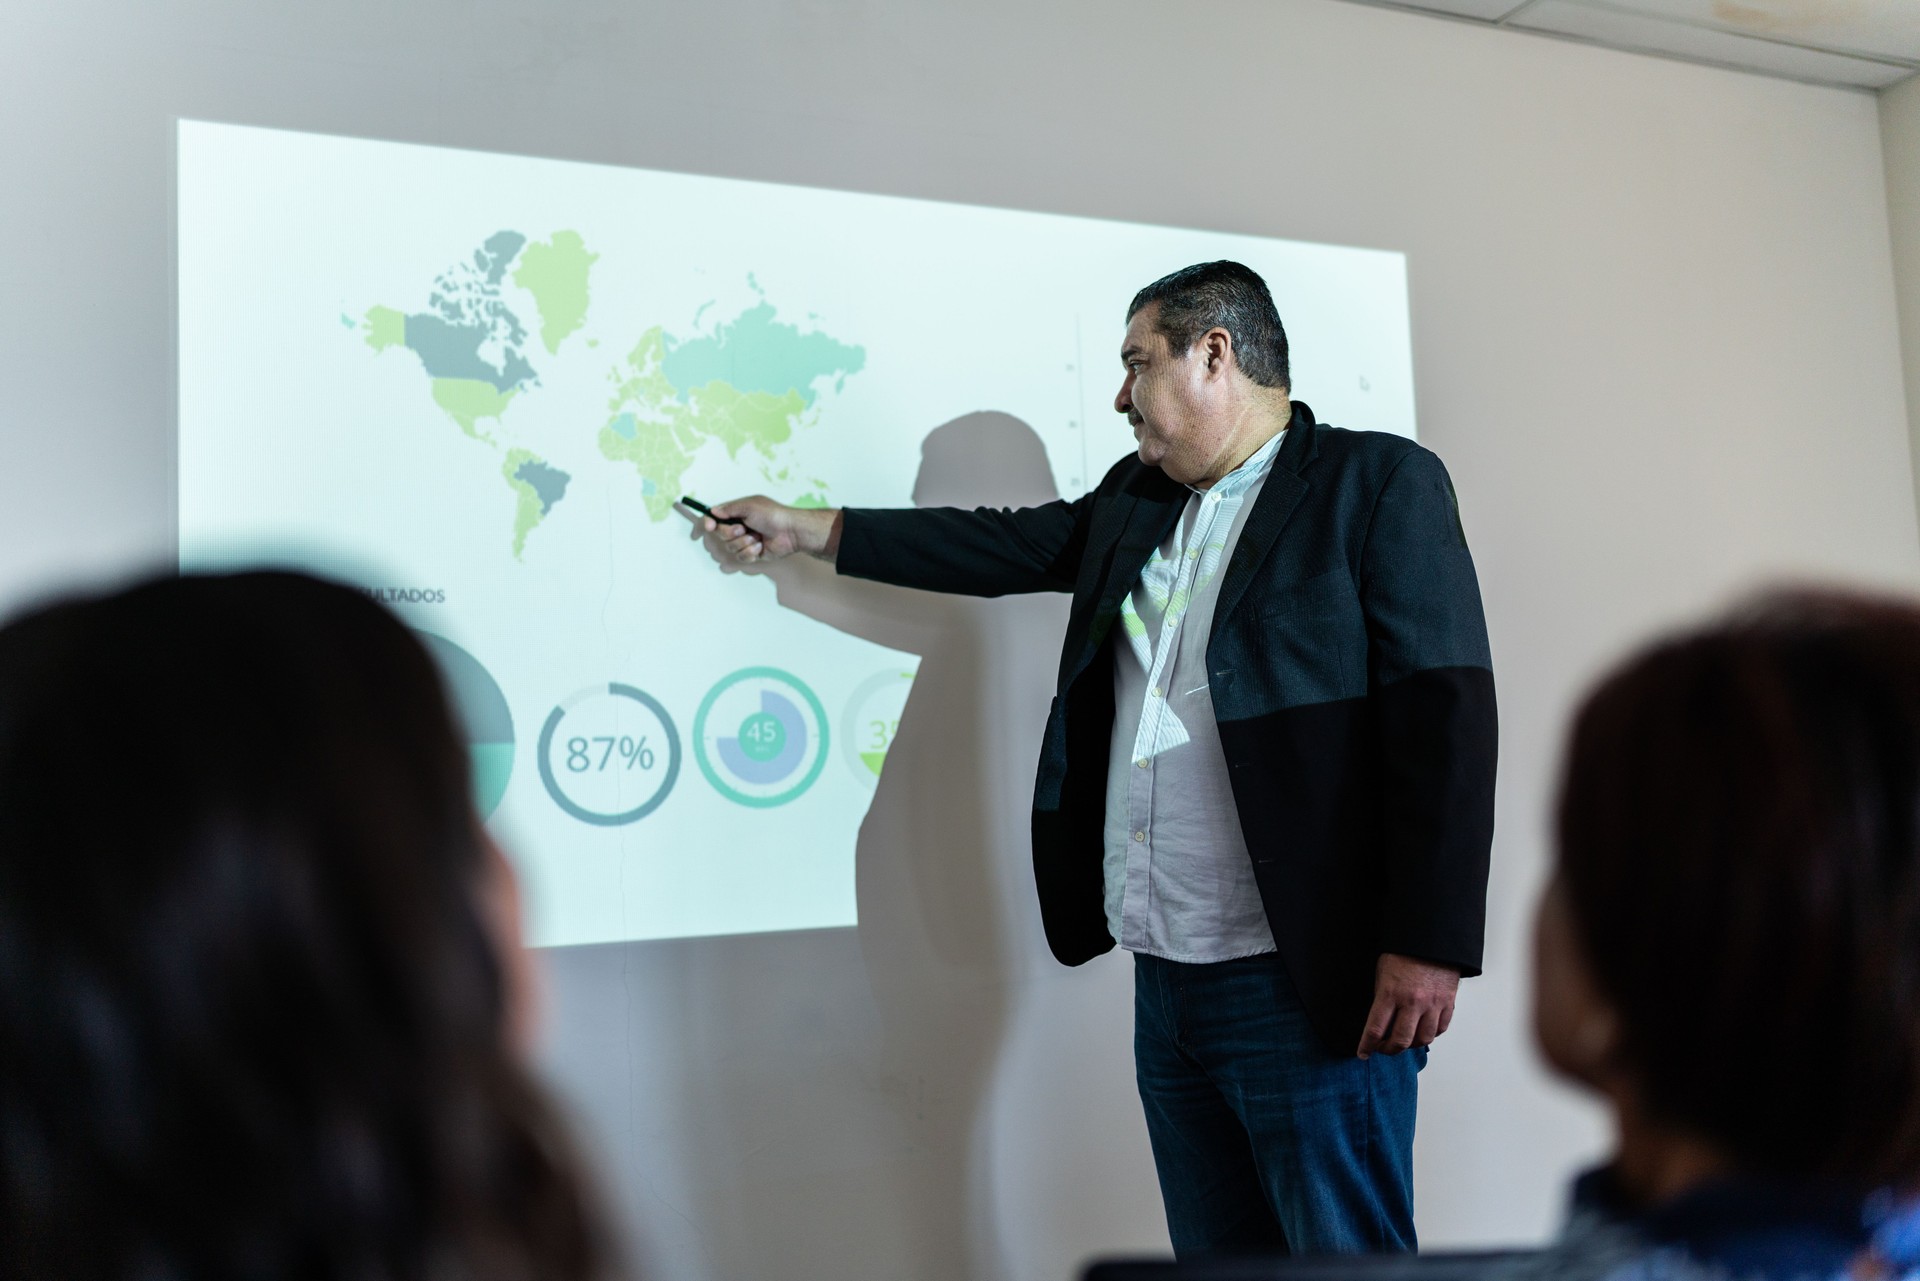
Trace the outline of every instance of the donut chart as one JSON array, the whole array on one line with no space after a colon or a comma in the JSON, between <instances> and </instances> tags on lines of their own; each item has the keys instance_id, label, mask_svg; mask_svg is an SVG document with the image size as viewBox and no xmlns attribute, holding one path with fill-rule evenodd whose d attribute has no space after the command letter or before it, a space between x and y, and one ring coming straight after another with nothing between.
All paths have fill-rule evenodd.
<instances>
[{"instance_id":1,"label":"donut chart","mask_svg":"<svg viewBox=\"0 0 1920 1281\"><path fill-rule=\"evenodd\" d=\"M681 768L681 747L677 728L667 708L650 693L628 684L613 682L584 688L562 700L550 711L540 734L536 757L543 785L557 808L575 820L596 827L621 827L654 814L672 792Z\"/></svg>"},{"instance_id":2,"label":"donut chart","mask_svg":"<svg viewBox=\"0 0 1920 1281\"><path fill-rule=\"evenodd\" d=\"M869 790L876 785L898 728L915 675L912 670L888 669L873 674L856 687L842 714L840 739L842 755L853 777Z\"/></svg>"},{"instance_id":3,"label":"donut chart","mask_svg":"<svg viewBox=\"0 0 1920 1281\"><path fill-rule=\"evenodd\" d=\"M795 676L773 667L750 667L732 673L715 684L702 701L693 722L693 753L704 777L723 797L750 808L770 808L788 803L805 793L819 777L828 755L828 724L824 707L812 690Z\"/></svg>"}]
</instances>

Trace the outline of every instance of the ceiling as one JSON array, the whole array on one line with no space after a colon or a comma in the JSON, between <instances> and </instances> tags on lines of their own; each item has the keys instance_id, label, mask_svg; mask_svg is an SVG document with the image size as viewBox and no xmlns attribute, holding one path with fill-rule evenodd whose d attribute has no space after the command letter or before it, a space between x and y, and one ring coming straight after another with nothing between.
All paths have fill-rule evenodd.
<instances>
[{"instance_id":1,"label":"ceiling","mask_svg":"<svg viewBox=\"0 0 1920 1281\"><path fill-rule=\"evenodd\" d=\"M1880 90L1920 71L1920 0L1362 0L1367 3L1450 16L1613 47L1744 69L1796 80Z\"/></svg>"}]
</instances>

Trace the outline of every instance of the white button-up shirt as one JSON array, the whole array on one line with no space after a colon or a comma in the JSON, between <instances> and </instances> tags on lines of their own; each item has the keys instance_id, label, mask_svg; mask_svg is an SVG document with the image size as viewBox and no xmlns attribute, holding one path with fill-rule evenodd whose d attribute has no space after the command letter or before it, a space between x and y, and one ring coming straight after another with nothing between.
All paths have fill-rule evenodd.
<instances>
[{"instance_id":1,"label":"white button-up shirt","mask_svg":"<svg viewBox=\"0 0 1920 1281\"><path fill-rule=\"evenodd\" d=\"M1213 962L1273 951L1275 943L1260 899L1220 743L1208 681L1206 652L1221 576L1285 436L1284 429L1234 471L1205 491L1195 490L1173 531L1154 551L1122 607L1115 659L1115 718L1110 752L1104 839L1105 906L1109 930L1123 948L1182 962Z\"/></svg>"}]
</instances>

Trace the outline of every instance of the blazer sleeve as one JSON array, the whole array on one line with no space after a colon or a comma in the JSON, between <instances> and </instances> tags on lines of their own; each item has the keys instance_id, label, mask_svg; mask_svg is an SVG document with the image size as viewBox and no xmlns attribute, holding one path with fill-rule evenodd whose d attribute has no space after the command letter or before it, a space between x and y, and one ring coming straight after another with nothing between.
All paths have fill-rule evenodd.
<instances>
[{"instance_id":1,"label":"blazer sleeve","mask_svg":"<svg viewBox=\"0 0 1920 1281\"><path fill-rule=\"evenodd\" d=\"M1360 592L1369 635L1369 697L1377 750L1381 851L1380 949L1452 965L1468 975L1480 973L1483 951L1497 751L1497 720L1490 654L1480 594L1450 478L1436 455L1416 448L1402 456L1375 500L1361 559Z\"/></svg>"},{"instance_id":2,"label":"blazer sleeve","mask_svg":"<svg viewBox=\"0 0 1920 1281\"><path fill-rule=\"evenodd\" d=\"M1087 527L1093 495L1073 501L1060 500L1030 508L845 509L836 566L840 573L905 587L985 597L1045 591L1072 592L1087 541Z\"/></svg>"}]
</instances>

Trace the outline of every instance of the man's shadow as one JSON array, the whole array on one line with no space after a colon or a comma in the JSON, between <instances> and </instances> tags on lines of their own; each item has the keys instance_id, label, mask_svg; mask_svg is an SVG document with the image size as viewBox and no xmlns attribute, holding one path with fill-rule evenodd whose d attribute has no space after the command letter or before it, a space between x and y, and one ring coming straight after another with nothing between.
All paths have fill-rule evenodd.
<instances>
[{"instance_id":1,"label":"man's shadow","mask_svg":"<svg viewBox=\"0 0 1920 1281\"><path fill-rule=\"evenodd\" d=\"M1028 823L1034 760L1047 709L1068 601L1057 595L986 601L912 592L839 577L830 566L800 556L763 568L782 604L840 630L923 658L856 844L857 928L558 947L547 954L553 1004L545 1063L583 1119L644 1276L778 1276L794 1281L911 1276L929 1281L1005 1276L1004 1225L995 1215L989 1100L1013 1029L1015 982L1048 967L1031 880ZM1044 447L1029 426L1004 414L978 413L950 421L927 436L913 499L919 506L1030 505L1057 497Z\"/></svg>"},{"instance_id":2,"label":"man's shadow","mask_svg":"<svg viewBox=\"0 0 1920 1281\"><path fill-rule=\"evenodd\" d=\"M767 567L782 605L863 639L920 655L922 660L858 839L856 867L860 946L886 1036L878 1086L919 1154L893 1208L912 1216L922 1276L994 1275L992 1211L980 1195L983 1169L973 1136L1006 1032L1020 958L1045 950L1031 883L1028 829L1034 759L1051 693L1057 654L1049 641L1063 632L1068 600L1053 594L987 600L907 590L840 576L827 564L797 557ZM1059 497L1044 445L1030 426L1011 415L983 411L949 421L926 436L912 500L917 507L1025 507Z\"/></svg>"},{"instance_id":3,"label":"man's shadow","mask_svg":"<svg viewBox=\"0 0 1920 1281\"><path fill-rule=\"evenodd\" d=\"M922 660L859 841L858 880L861 932L869 957L904 924L900 909L908 909L928 959L944 966L985 964L995 969L1002 929L986 853L1002 816L986 809L995 726L1015 685L1032 685L1035 671L1009 672L1010 663L1033 669L1031 637L1059 633L1065 597L1018 597L993 601L909 590L843 577L821 562L795 559L768 567L782 605L868 641L921 655ZM1030 426L1007 414L982 412L952 420L927 435L912 497L916 507L1031 507L1059 497L1043 445ZM1026 846L1028 795L1017 806L1020 846ZM1020 760L1023 793L1031 791L1031 760ZM877 971L891 974L901 956L889 955ZM1038 665L1050 683L1053 654ZM1044 714L1048 693L1036 688L1037 704Z\"/></svg>"}]
</instances>

